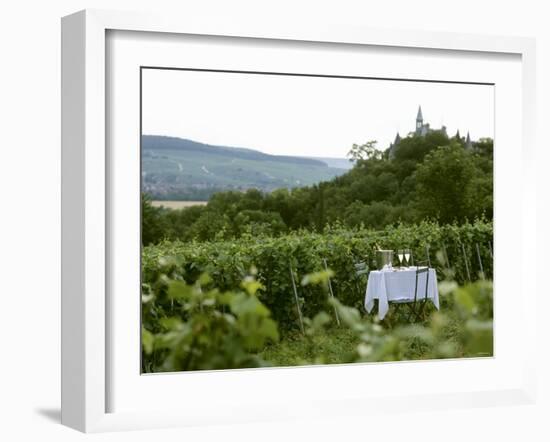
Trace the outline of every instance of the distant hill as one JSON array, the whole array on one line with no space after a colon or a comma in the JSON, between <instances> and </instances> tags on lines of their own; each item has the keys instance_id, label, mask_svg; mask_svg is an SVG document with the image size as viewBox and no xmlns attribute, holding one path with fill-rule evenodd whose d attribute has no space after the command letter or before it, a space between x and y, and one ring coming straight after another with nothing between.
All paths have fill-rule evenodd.
<instances>
[{"instance_id":1,"label":"distant hill","mask_svg":"<svg viewBox=\"0 0 550 442\"><path fill-rule=\"evenodd\" d=\"M212 193L227 190L235 190L242 191L253 188L268 192L280 188L291 188L309 185L328 180L344 173L349 167L334 167L349 165L349 160L334 158L310 158L268 154L255 150L246 148L210 145L186 139L145 134L142 138L142 189L157 199L192 200L207 200Z\"/></svg>"}]
</instances>

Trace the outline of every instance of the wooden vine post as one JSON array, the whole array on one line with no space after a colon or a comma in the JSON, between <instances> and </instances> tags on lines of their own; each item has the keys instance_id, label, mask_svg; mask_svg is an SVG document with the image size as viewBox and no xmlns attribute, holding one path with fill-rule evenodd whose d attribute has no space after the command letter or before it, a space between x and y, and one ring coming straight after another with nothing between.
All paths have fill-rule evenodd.
<instances>
[{"instance_id":1,"label":"wooden vine post","mask_svg":"<svg viewBox=\"0 0 550 442\"><path fill-rule=\"evenodd\" d=\"M330 277L328 277L328 286L330 295L333 299L335 298L334 295L331 282ZM338 325L340 325L340 321L338 313L336 308L335 306L333 307L334 311L336 320ZM324 268L325 266L325 271L329 272L328 271L328 268L326 259L324 258L323 257Z\"/></svg>"},{"instance_id":2,"label":"wooden vine post","mask_svg":"<svg viewBox=\"0 0 550 442\"><path fill-rule=\"evenodd\" d=\"M471 277L469 268L468 261L464 245L462 242L460 244L462 249L464 260L465 265L468 278L468 279L471 283Z\"/></svg>"},{"instance_id":3,"label":"wooden vine post","mask_svg":"<svg viewBox=\"0 0 550 442\"><path fill-rule=\"evenodd\" d=\"M289 268L294 294L296 304L300 323L301 330L303 335L305 335L305 331L303 321L301 310L299 303L298 294L294 276L294 272L293 272L291 264L289 264Z\"/></svg>"},{"instance_id":4,"label":"wooden vine post","mask_svg":"<svg viewBox=\"0 0 550 442\"><path fill-rule=\"evenodd\" d=\"M477 256L481 274L482 279L485 280L485 275L483 266L481 258L479 245L480 244L476 243L476 248Z\"/></svg>"}]
</instances>

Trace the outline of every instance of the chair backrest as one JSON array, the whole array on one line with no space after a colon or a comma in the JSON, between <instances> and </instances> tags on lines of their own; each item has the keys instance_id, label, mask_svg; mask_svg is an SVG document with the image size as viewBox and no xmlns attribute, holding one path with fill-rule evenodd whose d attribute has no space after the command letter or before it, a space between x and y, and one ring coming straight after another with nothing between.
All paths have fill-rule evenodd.
<instances>
[{"instance_id":1,"label":"chair backrest","mask_svg":"<svg viewBox=\"0 0 550 442\"><path fill-rule=\"evenodd\" d=\"M368 274L369 270L367 264L364 262L359 262L354 264L357 277L358 276L360 276Z\"/></svg>"},{"instance_id":2,"label":"chair backrest","mask_svg":"<svg viewBox=\"0 0 550 442\"><path fill-rule=\"evenodd\" d=\"M428 299L429 272L429 267L427 262L423 261L419 261L417 264L415 279L415 296L414 301L416 302L418 294L418 288L419 275L426 274L426 282L424 287L424 293L422 299Z\"/></svg>"}]
</instances>

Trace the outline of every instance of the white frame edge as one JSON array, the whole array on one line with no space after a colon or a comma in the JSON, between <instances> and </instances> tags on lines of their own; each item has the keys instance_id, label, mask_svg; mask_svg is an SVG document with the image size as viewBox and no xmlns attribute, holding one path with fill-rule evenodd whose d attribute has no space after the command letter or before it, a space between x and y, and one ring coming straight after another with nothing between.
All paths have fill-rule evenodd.
<instances>
[{"instance_id":1,"label":"white frame edge","mask_svg":"<svg viewBox=\"0 0 550 442\"><path fill-rule=\"evenodd\" d=\"M523 132L522 136L523 174L523 236L536 231L535 154L535 40L528 38L385 30L333 26L321 28L292 26L286 24L217 22L190 16L173 18L124 12L85 10L62 18L62 365L62 423L77 430L89 432L204 424L206 422L187 422L177 414L113 414L105 412L107 383L106 376L106 249L105 74L105 35L107 30L143 31L357 44L519 54L522 58L523 92ZM442 395L418 398L419 409L429 409L431 401L437 399L440 408L457 408L525 403L534 403L536 390L534 344L529 347L524 389L509 391L477 392L473 395ZM354 402L339 405L340 414L368 413L371 404ZM377 409L397 410L399 406L394 398L377 401ZM523 257L532 256L536 251L535 241L522 241ZM336 411L329 405L319 405L316 415ZM537 325L530 323L528 333L534 343ZM536 284L533 280L529 285L535 298Z\"/></svg>"},{"instance_id":2,"label":"white frame edge","mask_svg":"<svg viewBox=\"0 0 550 442\"><path fill-rule=\"evenodd\" d=\"M105 416L105 349L105 170L105 46L104 41L105 29L100 22L94 23L93 15L83 11L63 18L62 23L62 364L62 423L82 431L89 431Z\"/></svg>"}]
</instances>

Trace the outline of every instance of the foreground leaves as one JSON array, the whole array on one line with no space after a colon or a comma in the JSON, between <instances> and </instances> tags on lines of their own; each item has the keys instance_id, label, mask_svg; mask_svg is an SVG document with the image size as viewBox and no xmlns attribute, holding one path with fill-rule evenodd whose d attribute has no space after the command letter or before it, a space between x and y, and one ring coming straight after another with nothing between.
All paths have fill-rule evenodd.
<instances>
[{"instance_id":1,"label":"foreground leaves","mask_svg":"<svg viewBox=\"0 0 550 442\"><path fill-rule=\"evenodd\" d=\"M491 356L493 352L492 283L486 280L460 287L452 281L441 283L442 311L433 311L423 323L391 326L370 316L364 317L358 309L345 305L328 293L328 280L334 274L330 269L304 276L302 287L317 286L321 287L323 309L311 318L303 317L304 333L287 335L280 343L279 328L270 311L256 296L265 287L250 274L239 283L239 289L224 292L212 287L212 278L203 273L193 285L161 274L154 285L145 285L142 300L143 327L142 332L142 367L144 372L204 370L261 367L275 365L304 365L334 363L369 362ZM171 303L169 312L156 304L160 298L162 304Z\"/></svg>"},{"instance_id":2,"label":"foreground leaves","mask_svg":"<svg viewBox=\"0 0 550 442\"><path fill-rule=\"evenodd\" d=\"M207 288L210 282L209 276L203 275L193 286L179 280L164 280L167 286L166 291L168 298L174 301L173 316L165 316L157 320L154 302L143 303L143 314L146 325L154 322L158 332L154 333L144 327L142 331L143 362L142 367L144 372L225 369L268 366L267 362L258 357L256 353L269 342L277 342L279 338L277 324L270 316L270 311L256 298L256 291L261 287L251 278L243 281L244 292L240 290L221 292L214 288Z\"/></svg>"}]
</instances>

